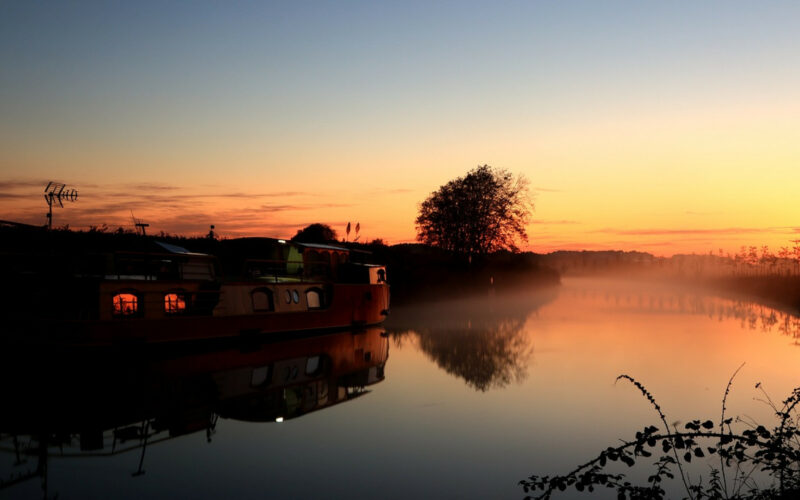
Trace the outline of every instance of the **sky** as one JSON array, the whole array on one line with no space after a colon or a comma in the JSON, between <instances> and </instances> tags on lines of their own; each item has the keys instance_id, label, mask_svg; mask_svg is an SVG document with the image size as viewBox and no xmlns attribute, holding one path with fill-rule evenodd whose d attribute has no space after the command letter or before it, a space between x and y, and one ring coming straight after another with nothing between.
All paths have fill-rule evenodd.
<instances>
[{"instance_id":1,"label":"sky","mask_svg":"<svg viewBox=\"0 0 800 500\"><path fill-rule=\"evenodd\" d=\"M0 0L0 219L44 225L47 207L42 195L48 181L63 182L80 193L77 201L55 209L54 224L75 228L132 226L132 215L150 224L150 231L204 235L213 223L219 236L289 236L314 221L329 224L343 236L347 222L360 223L362 240L381 238L390 243L413 242L419 204L443 184L484 163L528 178L535 207L524 248L541 253L558 249L639 250L664 255L738 250L741 245L791 246L800 234L800 2L711 1L339 2L37 2Z\"/></svg>"}]
</instances>

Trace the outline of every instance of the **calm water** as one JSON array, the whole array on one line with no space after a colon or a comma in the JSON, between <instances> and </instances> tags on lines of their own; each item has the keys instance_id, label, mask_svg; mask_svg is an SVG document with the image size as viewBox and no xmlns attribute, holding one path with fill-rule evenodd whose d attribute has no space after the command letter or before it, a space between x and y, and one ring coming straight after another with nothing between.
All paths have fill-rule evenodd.
<instances>
[{"instance_id":1,"label":"calm water","mask_svg":"<svg viewBox=\"0 0 800 500\"><path fill-rule=\"evenodd\" d=\"M744 362L728 401L729 412L769 423L771 413L755 386L759 381L774 400L781 400L799 383L800 348L797 344L798 319L766 307L653 285L575 279L552 292L480 297L472 300L395 309L384 328L255 344L134 353L95 352L3 353L0 474L2 498L83 498L183 497L188 498L521 498L523 494L516 482L530 474L563 473L658 418L631 384L613 382L619 374L629 374L645 384L673 422L696 418L718 418L720 401L730 374Z\"/></svg>"}]
</instances>

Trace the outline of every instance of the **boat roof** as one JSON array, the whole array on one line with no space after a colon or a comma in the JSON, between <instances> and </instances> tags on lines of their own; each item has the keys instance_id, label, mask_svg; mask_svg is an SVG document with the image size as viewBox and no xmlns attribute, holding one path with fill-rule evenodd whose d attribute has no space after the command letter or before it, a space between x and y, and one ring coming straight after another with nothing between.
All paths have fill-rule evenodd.
<instances>
[{"instance_id":1,"label":"boat roof","mask_svg":"<svg viewBox=\"0 0 800 500\"><path fill-rule=\"evenodd\" d=\"M326 250L332 250L337 251L348 252L351 250L345 247L326 244L311 243L291 242L298 246L315 249Z\"/></svg>"},{"instance_id":2,"label":"boat roof","mask_svg":"<svg viewBox=\"0 0 800 500\"><path fill-rule=\"evenodd\" d=\"M209 256L209 254L192 252L187 249L177 245L175 245L160 241L155 241L155 243L164 249L171 253L186 255L199 256Z\"/></svg>"}]
</instances>

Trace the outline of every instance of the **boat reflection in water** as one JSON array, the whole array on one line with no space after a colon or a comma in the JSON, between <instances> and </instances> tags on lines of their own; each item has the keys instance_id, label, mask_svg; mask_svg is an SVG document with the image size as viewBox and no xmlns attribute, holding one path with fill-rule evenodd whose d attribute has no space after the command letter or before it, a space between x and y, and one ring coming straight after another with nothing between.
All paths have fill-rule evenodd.
<instances>
[{"instance_id":1,"label":"boat reflection in water","mask_svg":"<svg viewBox=\"0 0 800 500\"><path fill-rule=\"evenodd\" d=\"M267 343L243 341L160 348L121 349L95 348L25 352L3 349L1 375L4 410L0 414L0 449L11 456L4 459L0 485L5 491L39 477L46 497L48 460L72 457L114 455L130 452L139 453L138 467L131 471L135 475L143 474L146 447L187 434L204 432L210 441L220 418L251 422L280 422L351 400L368 393L367 387L383 380L389 349L388 337L380 327L362 330L286 339L272 339Z\"/></svg>"}]
</instances>

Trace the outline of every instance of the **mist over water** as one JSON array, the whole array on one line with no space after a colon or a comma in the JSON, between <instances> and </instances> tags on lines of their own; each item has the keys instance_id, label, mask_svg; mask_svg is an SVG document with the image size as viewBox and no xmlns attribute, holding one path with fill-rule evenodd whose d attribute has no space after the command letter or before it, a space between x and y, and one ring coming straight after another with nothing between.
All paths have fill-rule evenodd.
<instances>
[{"instance_id":1,"label":"mist over water","mask_svg":"<svg viewBox=\"0 0 800 500\"><path fill-rule=\"evenodd\" d=\"M205 431L191 433L147 447L143 476L131 477L140 461L140 451L109 456L69 457L52 445L47 474L49 494L64 498L107 497L278 498L337 497L360 498L519 498L524 495L516 482L530 474L560 474L659 419L647 401L628 383L614 381L622 373L636 378L651 391L671 422L700 418L718 419L724 388L733 371L745 362L728 399L729 414L769 423L773 410L757 399L765 396L755 385L759 383L775 401L783 399L797 383L796 370L800 357L798 317L756 303L711 296L698 289L652 281L567 277L559 288L506 294L489 292L463 300L444 300L394 308L384 327L387 335L353 333L307 343L311 348L360 355L385 341L383 376L355 398L278 423L239 418L241 414L221 411L210 440ZM1 498L42 498L39 479L0 490ZM21 470L10 450L9 428L3 428L2 480ZM74 455L82 455L76 441L81 427L62 427L63 446ZM77 413L60 405L41 416L43 421ZM259 349L285 349L295 359L305 351L279 343ZM194 391L185 379L167 379L162 384ZM692 463L693 472L707 471L703 459ZM117 393L114 398L142 398L142 394ZM218 368L212 380L232 379ZM21 409L11 405L6 420ZM103 420L101 404L94 420ZM16 383L7 375L5 389ZM178 357L180 366L192 364ZM378 362L371 357L366 369ZM63 434L73 432L71 443Z\"/></svg>"}]
</instances>

